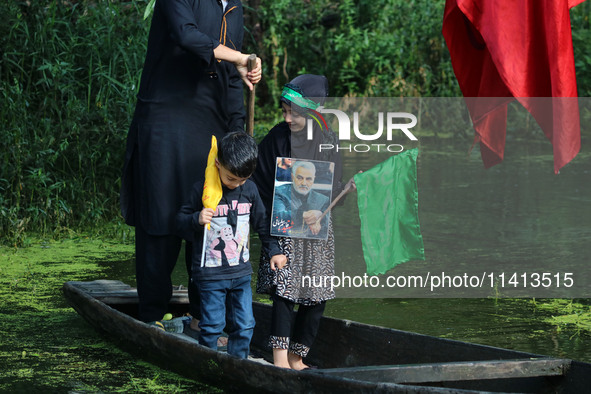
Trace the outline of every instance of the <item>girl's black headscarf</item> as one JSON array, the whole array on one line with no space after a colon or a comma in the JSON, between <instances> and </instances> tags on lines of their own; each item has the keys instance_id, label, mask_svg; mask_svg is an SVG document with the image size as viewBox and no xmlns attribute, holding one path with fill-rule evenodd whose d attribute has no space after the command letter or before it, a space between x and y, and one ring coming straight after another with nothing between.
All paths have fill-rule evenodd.
<instances>
[{"instance_id":1,"label":"girl's black headscarf","mask_svg":"<svg viewBox=\"0 0 591 394\"><path fill-rule=\"evenodd\" d=\"M343 187L342 180L342 162L339 154L334 150L319 150L320 144L327 144L338 145L338 139L334 131L319 127L317 122L313 120L313 137L311 141L307 140L307 129L297 132L291 132L286 122L281 122L272 129L259 145L259 157L257 167L252 179L257 185L267 211L267 215L270 216L272 204L276 163L276 157L288 157L313 160L328 161L335 163L334 170L333 197L339 194ZM291 106L292 110L308 118L312 115L317 116L314 112L320 105L324 105L326 97L328 97L328 82L326 77L319 75L305 74L297 77L284 86L280 101Z\"/></svg>"},{"instance_id":2,"label":"girl's black headscarf","mask_svg":"<svg viewBox=\"0 0 591 394\"><path fill-rule=\"evenodd\" d=\"M324 104L325 100L329 93L328 88L328 81L326 77L321 75L303 74L295 78L284 86L280 101L290 105L292 110L309 119L316 109L320 106ZM291 132L291 156L295 158L326 160L326 158L321 158L318 149L319 145L327 138L325 134L330 131L319 126L317 122L313 122L313 140L307 140L307 129L297 132Z\"/></svg>"}]
</instances>

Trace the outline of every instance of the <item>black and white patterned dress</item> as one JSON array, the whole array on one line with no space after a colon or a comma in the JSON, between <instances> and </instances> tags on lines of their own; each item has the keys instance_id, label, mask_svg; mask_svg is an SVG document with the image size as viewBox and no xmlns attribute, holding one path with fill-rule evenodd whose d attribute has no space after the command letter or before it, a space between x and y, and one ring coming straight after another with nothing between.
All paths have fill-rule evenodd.
<instances>
[{"instance_id":1,"label":"black and white patterned dress","mask_svg":"<svg viewBox=\"0 0 591 394\"><path fill-rule=\"evenodd\" d=\"M312 305L335 298L334 290L330 286L330 280L334 273L334 263L335 259L333 225L329 220L327 240L299 239L288 237L279 238L280 247L289 260L282 269L274 271L270 269L269 257L262 253L258 271L257 293L275 294L298 304Z\"/></svg>"}]
</instances>

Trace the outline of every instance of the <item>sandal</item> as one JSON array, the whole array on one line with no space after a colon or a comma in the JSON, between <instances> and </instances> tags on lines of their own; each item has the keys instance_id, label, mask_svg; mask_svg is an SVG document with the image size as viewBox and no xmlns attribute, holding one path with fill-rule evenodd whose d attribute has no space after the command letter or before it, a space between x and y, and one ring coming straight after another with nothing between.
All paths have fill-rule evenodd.
<instances>
[{"instance_id":1,"label":"sandal","mask_svg":"<svg viewBox=\"0 0 591 394\"><path fill-rule=\"evenodd\" d=\"M146 324L157 327L158 328L162 330L162 331L166 331L164 326L162 322L157 320L158 321L147 322Z\"/></svg>"}]
</instances>

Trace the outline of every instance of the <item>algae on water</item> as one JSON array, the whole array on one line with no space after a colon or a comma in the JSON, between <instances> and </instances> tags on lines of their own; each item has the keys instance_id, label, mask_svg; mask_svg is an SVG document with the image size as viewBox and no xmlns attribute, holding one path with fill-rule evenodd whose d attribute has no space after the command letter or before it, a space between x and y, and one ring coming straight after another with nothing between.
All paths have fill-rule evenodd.
<instances>
[{"instance_id":1,"label":"algae on water","mask_svg":"<svg viewBox=\"0 0 591 394\"><path fill-rule=\"evenodd\" d=\"M114 269L133 277L133 245L106 242L96 239L83 237L58 241L33 241L28 248L17 249L0 247L0 330L2 337L0 344L0 392L144 392L148 393L213 392L218 390L185 378L138 359L104 338L80 317L66 302L61 292L61 287L66 281L103 279L111 277Z\"/></svg>"}]
</instances>

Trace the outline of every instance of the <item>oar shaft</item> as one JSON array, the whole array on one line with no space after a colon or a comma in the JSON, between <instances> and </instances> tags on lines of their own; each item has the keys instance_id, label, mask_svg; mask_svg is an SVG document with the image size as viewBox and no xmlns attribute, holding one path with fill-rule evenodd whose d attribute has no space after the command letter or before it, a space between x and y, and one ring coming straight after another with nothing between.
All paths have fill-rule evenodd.
<instances>
[{"instance_id":1,"label":"oar shaft","mask_svg":"<svg viewBox=\"0 0 591 394\"><path fill-rule=\"evenodd\" d=\"M248 103L248 110L247 129L247 133L251 136L253 136L254 130L254 119L255 97L255 93L256 85L253 85L253 89L249 92ZM252 54L248 57L248 61L247 65L248 71L252 71L256 66L256 61L257 57L256 54Z\"/></svg>"}]
</instances>

